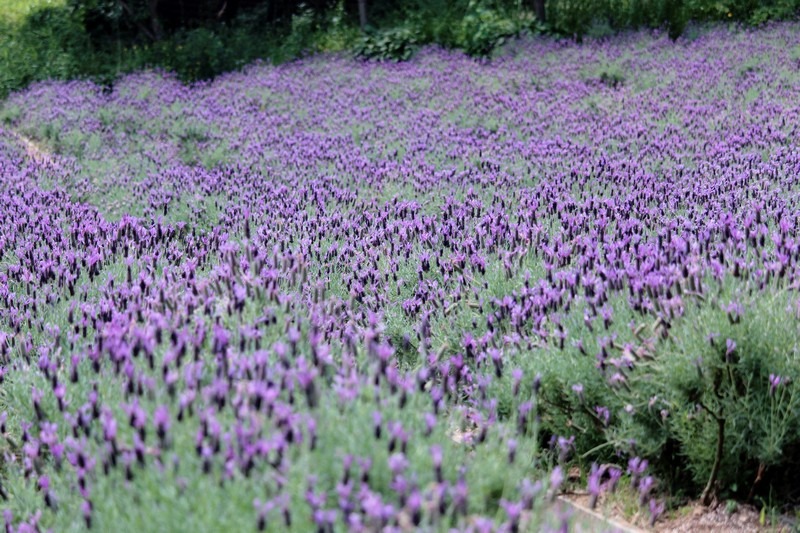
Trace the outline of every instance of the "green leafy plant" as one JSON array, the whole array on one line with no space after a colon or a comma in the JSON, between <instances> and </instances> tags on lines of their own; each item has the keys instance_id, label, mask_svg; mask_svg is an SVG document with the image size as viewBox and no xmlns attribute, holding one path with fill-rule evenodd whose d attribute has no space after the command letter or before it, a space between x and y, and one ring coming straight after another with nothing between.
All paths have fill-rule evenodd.
<instances>
[{"instance_id":1,"label":"green leafy plant","mask_svg":"<svg viewBox=\"0 0 800 533\"><path fill-rule=\"evenodd\" d=\"M522 31L537 28L539 24L532 12L526 11L517 6L516 9L511 9L506 6L478 0L470 0L466 13L459 26L456 36L457 46L469 54L476 56L486 56L507 42L509 38L519 35Z\"/></svg>"},{"instance_id":2,"label":"green leafy plant","mask_svg":"<svg viewBox=\"0 0 800 533\"><path fill-rule=\"evenodd\" d=\"M701 499L706 503L719 494L726 493L751 499L767 474L777 479L796 459L791 452L800 446L800 425L796 417L800 404L800 392L796 386L800 377L800 324L785 311L786 298L776 293L729 304L710 303L703 306L694 317L677 320L652 360L642 361L625 397L629 404L636 406L635 422L649 435L650 454L672 450L666 459L692 477L697 487L703 487Z\"/></svg>"},{"instance_id":3,"label":"green leafy plant","mask_svg":"<svg viewBox=\"0 0 800 533\"><path fill-rule=\"evenodd\" d=\"M464 49L468 54L480 56L486 55L506 42L508 38L518 33L521 28L519 21L514 19L496 7L487 4L478 0L471 0L466 14L462 20L457 33L457 42L460 48Z\"/></svg>"},{"instance_id":4,"label":"green leafy plant","mask_svg":"<svg viewBox=\"0 0 800 533\"><path fill-rule=\"evenodd\" d=\"M357 57L385 60L406 60L410 58L418 47L421 41L419 32L412 27L405 26L376 32L363 36L355 46L355 53Z\"/></svg>"},{"instance_id":5,"label":"green leafy plant","mask_svg":"<svg viewBox=\"0 0 800 533\"><path fill-rule=\"evenodd\" d=\"M625 84L625 76L622 68L615 64L611 65L607 65L599 70L596 77L602 84L612 88L618 88Z\"/></svg>"}]
</instances>

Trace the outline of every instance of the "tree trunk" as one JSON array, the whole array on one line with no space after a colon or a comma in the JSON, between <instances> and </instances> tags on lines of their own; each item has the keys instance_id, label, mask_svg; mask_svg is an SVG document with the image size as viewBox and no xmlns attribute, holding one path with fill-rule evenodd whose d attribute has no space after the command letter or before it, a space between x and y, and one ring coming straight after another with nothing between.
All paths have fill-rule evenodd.
<instances>
[{"instance_id":1,"label":"tree trunk","mask_svg":"<svg viewBox=\"0 0 800 533\"><path fill-rule=\"evenodd\" d=\"M367 24L367 9L366 0L358 0L359 22L360 24L360 28L363 32L366 28Z\"/></svg>"},{"instance_id":2,"label":"tree trunk","mask_svg":"<svg viewBox=\"0 0 800 533\"><path fill-rule=\"evenodd\" d=\"M149 10L151 25L152 33L155 39L156 40L160 40L163 36L163 30L158 15L158 4L159 0L149 0Z\"/></svg>"},{"instance_id":3,"label":"tree trunk","mask_svg":"<svg viewBox=\"0 0 800 533\"><path fill-rule=\"evenodd\" d=\"M545 0L533 0L534 13L539 22L543 23L546 21L545 4Z\"/></svg>"}]
</instances>

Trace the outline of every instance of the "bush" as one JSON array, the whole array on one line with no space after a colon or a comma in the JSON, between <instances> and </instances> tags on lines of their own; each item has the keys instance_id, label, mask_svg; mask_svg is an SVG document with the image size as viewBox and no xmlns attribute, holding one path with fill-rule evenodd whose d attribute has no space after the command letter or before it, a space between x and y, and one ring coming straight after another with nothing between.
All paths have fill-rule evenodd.
<instances>
[{"instance_id":1,"label":"bush","mask_svg":"<svg viewBox=\"0 0 800 533\"><path fill-rule=\"evenodd\" d=\"M672 40L682 36L689 21L703 22L714 21L733 21L756 25L772 20L783 20L795 17L800 6L800 0L775 0L763 2L751 0L734 0L719 2L707 0L596 0L589 2L570 0L547 0L548 25L554 32L581 40L583 36L596 34L607 35L609 30L617 31L644 27L665 29Z\"/></svg>"},{"instance_id":2,"label":"bush","mask_svg":"<svg viewBox=\"0 0 800 533\"><path fill-rule=\"evenodd\" d=\"M519 33L525 23L533 23L533 15L527 16L523 13L516 19L496 7L490 6L478 0L471 0L467 12L462 20L457 32L456 44L470 55L485 56L503 44L510 37Z\"/></svg>"},{"instance_id":3,"label":"bush","mask_svg":"<svg viewBox=\"0 0 800 533\"><path fill-rule=\"evenodd\" d=\"M233 69L232 60L228 57L230 52L218 32L214 32L206 28L198 28L190 30L181 30L168 40L160 43L154 48L154 63L164 66L168 70L176 71L184 79L190 80L207 79L219 73Z\"/></svg>"},{"instance_id":4,"label":"bush","mask_svg":"<svg viewBox=\"0 0 800 533\"><path fill-rule=\"evenodd\" d=\"M685 315L658 319L632 315L621 301L613 306L614 325L604 332L587 330L580 310L558 320L576 343L562 348L548 344L525 359L526 373L542 372L542 387L538 405L544 442L567 426L573 430L575 452L581 461L608 462L620 452L648 459L670 490L692 497L728 497L747 500L789 487L800 462L800 305L781 293L765 293L694 304L687 297ZM607 361L605 371L598 372L599 360Z\"/></svg>"},{"instance_id":5,"label":"bush","mask_svg":"<svg viewBox=\"0 0 800 533\"><path fill-rule=\"evenodd\" d=\"M642 390L629 399L643 405L651 401L640 393L655 399L667 411L665 415L658 409L643 409L640 416L663 423L660 446L665 446L670 439L677 443L676 457L671 458L685 468L698 486L703 486L706 499L718 488L741 498L754 488L753 480L770 476L778 478L791 468L794 458L788 452L800 446L800 392L797 385L800 381L800 330L796 317L787 316L786 298L779 295L762 295L742 302L705 306L694 319L680 321L670 333L670 338L656 359L642 366L638 373Z\"/></svg>"},{"instance_id":6,"label":"bush","mask_svg":"<svg viewBox=\"0 0 800 533\"><path fill-rule=\"evenodd\" d=\"M725 304L708 303L669 323L657 320L653 332L662 338L657 341L642 334L640 340L618 344L634 366L623 388L593 383L592 397L584 400L585 405L603 405L611 415L611 422L602 428L606 441L597 445L626 450L649 459L672 486L709 501L712 495L751 499L754 494L791 481L789 472L794 472L800 459L800 343L800 320L786 310L787 297L779 295L760 295ZM569 408L576 409L577 402L572 401ZM565 387L562 392L567 398L570 393ZM583 417L582 424L592 417Z\"/></svg>"},{"instance_id":7,"label":"bush","mask_svg":"<svg viewBox=\"0 0 800 533\"><path fill-rule=\"evenodd\" d=\"M569 0L550 0L547 5L550 26L558 33L571 36L579 40L586 35L596 34L598 28L604 28L603 35L607 35L609 30L617 31L629 28L652 27L661 27L666 28L671 38L676 39L682 34L689 17L690 8L684 4L684 0L643 0L619 1L615 0L588 2Z\"/></svg>"},{"instance_id":8,"label":"bush","mask_svg":"<svg viewBox=\"0 0 800 533\"><path fill-rule=\"evenodd\" d=\"M758 25L773 20L783 20L788 19L795 15L800 6L800 2L796 0L781 0L781 1L769 3L766 2L754 8L748 19L749 24Z\"/></svg>"},{"instance_id":9,"label":"bush","mask_svg":"<svg viewBox=\"0 0 800 533\"><path fill-rule=\"evenodd\" d=\"M64 79L79 76L87 61L91 64L91 50L89 40L73 11L63 8L45 8L36 11L25 19L19 27L0 22L0 97L33 81L51 78Z\"/></svg>"},{"instance_id":10,"label":"bush","mask_svg":"<svg viewBox=\"0 0 800 533\"><path fill-rule=\"evenodd\" d=\"M623 86L626 82L624 72L616 63L604 66L598 70L594 79L611 88L617 88Z\"/></svg>"},{"instance_id":11,"label":"bush","mask_svg":"<svg viewBox=\"0 0 800 533\"><path fill-rule=\"evenodd\" d=\"M580 41L593 22L607 18L609 13L604 13L603 10L598 9L599 6L578 0L551 0L547 3L548 23L555 32L573 37Z\"/></svg>"},{"instance_id":12,"label":"bush","mask_svg":"<svg viewBox=\"0 0 800 533\"><path fill-rule=\"evenodd\" d=\"M371 33L364 36L360 39L355 48L355 53L357 57L385 60L406 60L410 58L421 42L420 33L411 27L400 27Z\"/></svg>"},{"instance_id":13,"label":"bush","mask_svg":"<svg viewBox=\"0 0 800 533\"><path fill-rule=\"evenodd\" d=\"M546 31L580 40L585 36L604 37L627 28L657 27L666 29L673 40L682 35L688 21L730 20L752 24L795 17L800 0L729 0L722 2L707 0L546 0L546 24L538 20L520 2L509 0L407 0L397 3L370 1L370 16L374 29L364 36L358 29L353 12L347 10L344 1L297 4L293 16L284 5L276 19L274 4L257 2L251 9L242 9L236 17L221 19L209 15L210 2L199 3L191 25L165 24L163 38L153 41L151 15L142 1L136 4L133 17L114 0L68 1L58 8L49 4L23 17L19 14L0 21L0 98L37 80L89 77L108 85L120 74L152 66L176 71L183 81L203 79L238 68L259 58L282 62L311 53L352 49L361 57L398 60L408 59L419 45L434 43L449 48L459 48L476 57L489 55L511 37L526 31Z\"/></svg>"}]
</instances>

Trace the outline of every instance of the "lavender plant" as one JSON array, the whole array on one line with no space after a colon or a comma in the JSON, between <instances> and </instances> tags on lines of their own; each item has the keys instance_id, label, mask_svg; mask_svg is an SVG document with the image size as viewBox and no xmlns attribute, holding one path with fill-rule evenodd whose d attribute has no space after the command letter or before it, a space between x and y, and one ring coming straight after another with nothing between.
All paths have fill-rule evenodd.
<instances>
[{"instance_id":1,"label":"lavender plant","mask_svg":"<svg viewBox=\"0 0 800 533\"><path fill-rule=\"evenodd\" d=\"M530 39L489 63L440 49L424 49L408 63L374 63L324 55L277 67L258 65L207 83L184 86L168 73L146 72L124 78L110 90L83 81L37 84L1 104L0 159L0 495L7 530L423 530L514 531L568 527L550 505L577 466L594 501L623 482L653 521L662 515L664 494L751 499L779 489L796 461L798 313L798 75L791 48L797 28L788 23L750 31L716 30L677 46L661 34L633 34L614 41L577 45ZM625 83L611 83L591 74L613 65Z\"/></svg>"}]
</instances>

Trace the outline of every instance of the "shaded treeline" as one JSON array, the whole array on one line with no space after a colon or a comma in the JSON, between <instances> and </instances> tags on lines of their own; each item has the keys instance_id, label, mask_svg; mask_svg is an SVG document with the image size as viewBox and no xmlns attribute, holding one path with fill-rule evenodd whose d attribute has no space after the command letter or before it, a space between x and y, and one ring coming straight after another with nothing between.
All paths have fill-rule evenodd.
<instances>
[{"instance_id":1,"label":"shaded treeline","mask_svg":"<svg viewBox=\"0 0 800 533\"><path fill-rule=\"evenodd\" d=\"M149 68L159 68L177 72L184 81L207 79L258 60L278 63L316 52L348 52L367 57L396 60L408 59L421 45L434 44L482 56L490 55L510 38L524 33L547 34L581 40L585 37L607 37L633 28L664 28L674 40L684 34L688 22L722 21L750 25L796 17L800 0L525 0L138 0L66 0L62 3L48 3L19 20L6 20L0 13L0 98L37 80L87 78L109 84L122 73Z\"/></svg>"}]
</instances>

